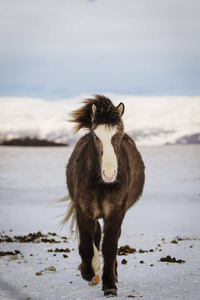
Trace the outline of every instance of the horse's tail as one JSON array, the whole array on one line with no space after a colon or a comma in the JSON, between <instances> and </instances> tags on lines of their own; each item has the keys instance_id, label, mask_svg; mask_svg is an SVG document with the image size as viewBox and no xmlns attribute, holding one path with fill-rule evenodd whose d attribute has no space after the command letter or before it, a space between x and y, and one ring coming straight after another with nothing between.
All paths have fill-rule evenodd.
<instances>
[{"instance_id":1,"label":"horse's tail","mask_svg":"<svg viewBox=\"0 0 200 300\"><path fill-rule=\"evenodd\" d=\"M70 202L67 209L64 219L60 222L61 228L68 223L69 223L69 229L71 236L75 231L75 237L78 237L78 227L77 223L76 212L74 203L71 199L69 195L68 193L68 195L59 200L59 202L63 202L70 201Z\"/></svg>"}]
</instances>

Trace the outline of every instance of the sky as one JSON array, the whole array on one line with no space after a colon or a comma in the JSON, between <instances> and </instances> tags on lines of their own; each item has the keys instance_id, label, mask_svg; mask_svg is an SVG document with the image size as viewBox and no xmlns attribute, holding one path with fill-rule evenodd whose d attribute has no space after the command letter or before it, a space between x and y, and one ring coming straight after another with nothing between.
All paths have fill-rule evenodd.
<instances>
[{"instance_id":1,"label":"sky","mask_svg":"<svg viewBox=\"0 0 200 300\"><path fill-rule=\"evenodd\" d=\"M9 96L43 98L49 100L61 99L82 94L105 93L140 95L200 95L200 0L72 0L0 0L0 97Z\"/></svg>"}]
</instances>

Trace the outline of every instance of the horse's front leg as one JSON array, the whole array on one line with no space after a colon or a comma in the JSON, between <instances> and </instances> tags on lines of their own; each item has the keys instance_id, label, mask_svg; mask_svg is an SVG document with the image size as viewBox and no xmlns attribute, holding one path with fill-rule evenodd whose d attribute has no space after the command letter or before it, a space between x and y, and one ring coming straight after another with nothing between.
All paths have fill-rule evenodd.
<instances>
[{"instance_id":1,"label":"horse's front leg","mask_svg":"<svg viewBox=\"0 0 200 300\"><path fill-rule=\"evenodd\" d=\"M123 219L123 215L114 215L116 216L111 216L104 220L105 224L104 225L104 237L102 251L103 251L104 263L104 267L102 279L103 279L103 285L104 295L117 295L116 277L117 273L117 253L118 241L121 231L121 226Z\"/></svg>"},{"instance_id":2,"label":"horse's front leg","mask_svg":"<svg viewBox=\"0 0 200 300\"><path fill-rule=\"evenodd\" d=\"M95 225L95 221L90 218L86 216L81 212L77 212L77 220L78 224L80 241L79 248L79 253L82 259L82 261L80 265L80 268L81 274L83 278L84 279L88 281L92 281L96 272L96 270L94 264L93 265L94 258L96 254L96 250L94 244ZM100 267L100 262L99 264L99 269Z\"/></svg>"}]
</instances>

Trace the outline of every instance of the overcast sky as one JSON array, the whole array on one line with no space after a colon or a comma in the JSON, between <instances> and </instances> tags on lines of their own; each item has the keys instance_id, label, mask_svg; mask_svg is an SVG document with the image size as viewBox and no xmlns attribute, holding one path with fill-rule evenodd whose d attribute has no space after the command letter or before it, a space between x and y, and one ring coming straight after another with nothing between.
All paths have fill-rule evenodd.
<instances>
[{"instance_id":1,"label":"overcast sky","mask_svg":"<svg viewBox=\"0 0 200 300\"><path fill-rule=\"evenodd\" d=\"M36 97L48 99L58 99L78 95L82 93L107 92L137 95L195 95L200 94L200 0L194 0L57 0L0 0L0 96L21 96Z\"/></svg>"}]
</instances>

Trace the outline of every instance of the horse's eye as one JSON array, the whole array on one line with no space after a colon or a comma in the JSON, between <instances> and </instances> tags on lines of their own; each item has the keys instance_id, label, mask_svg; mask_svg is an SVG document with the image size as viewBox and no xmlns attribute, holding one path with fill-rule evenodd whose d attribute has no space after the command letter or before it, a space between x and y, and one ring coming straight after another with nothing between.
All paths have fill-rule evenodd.
<instances>
[{"instance_id":1,"label":"horse's eye","mask_svg":"<svg viewBox=\"0 0 200 300\"><path fill-rule=\"evenodd\" d=\"M96 134L93 134L94 140L98 140L98 138Z\"/></svg>"}]
</instances>

